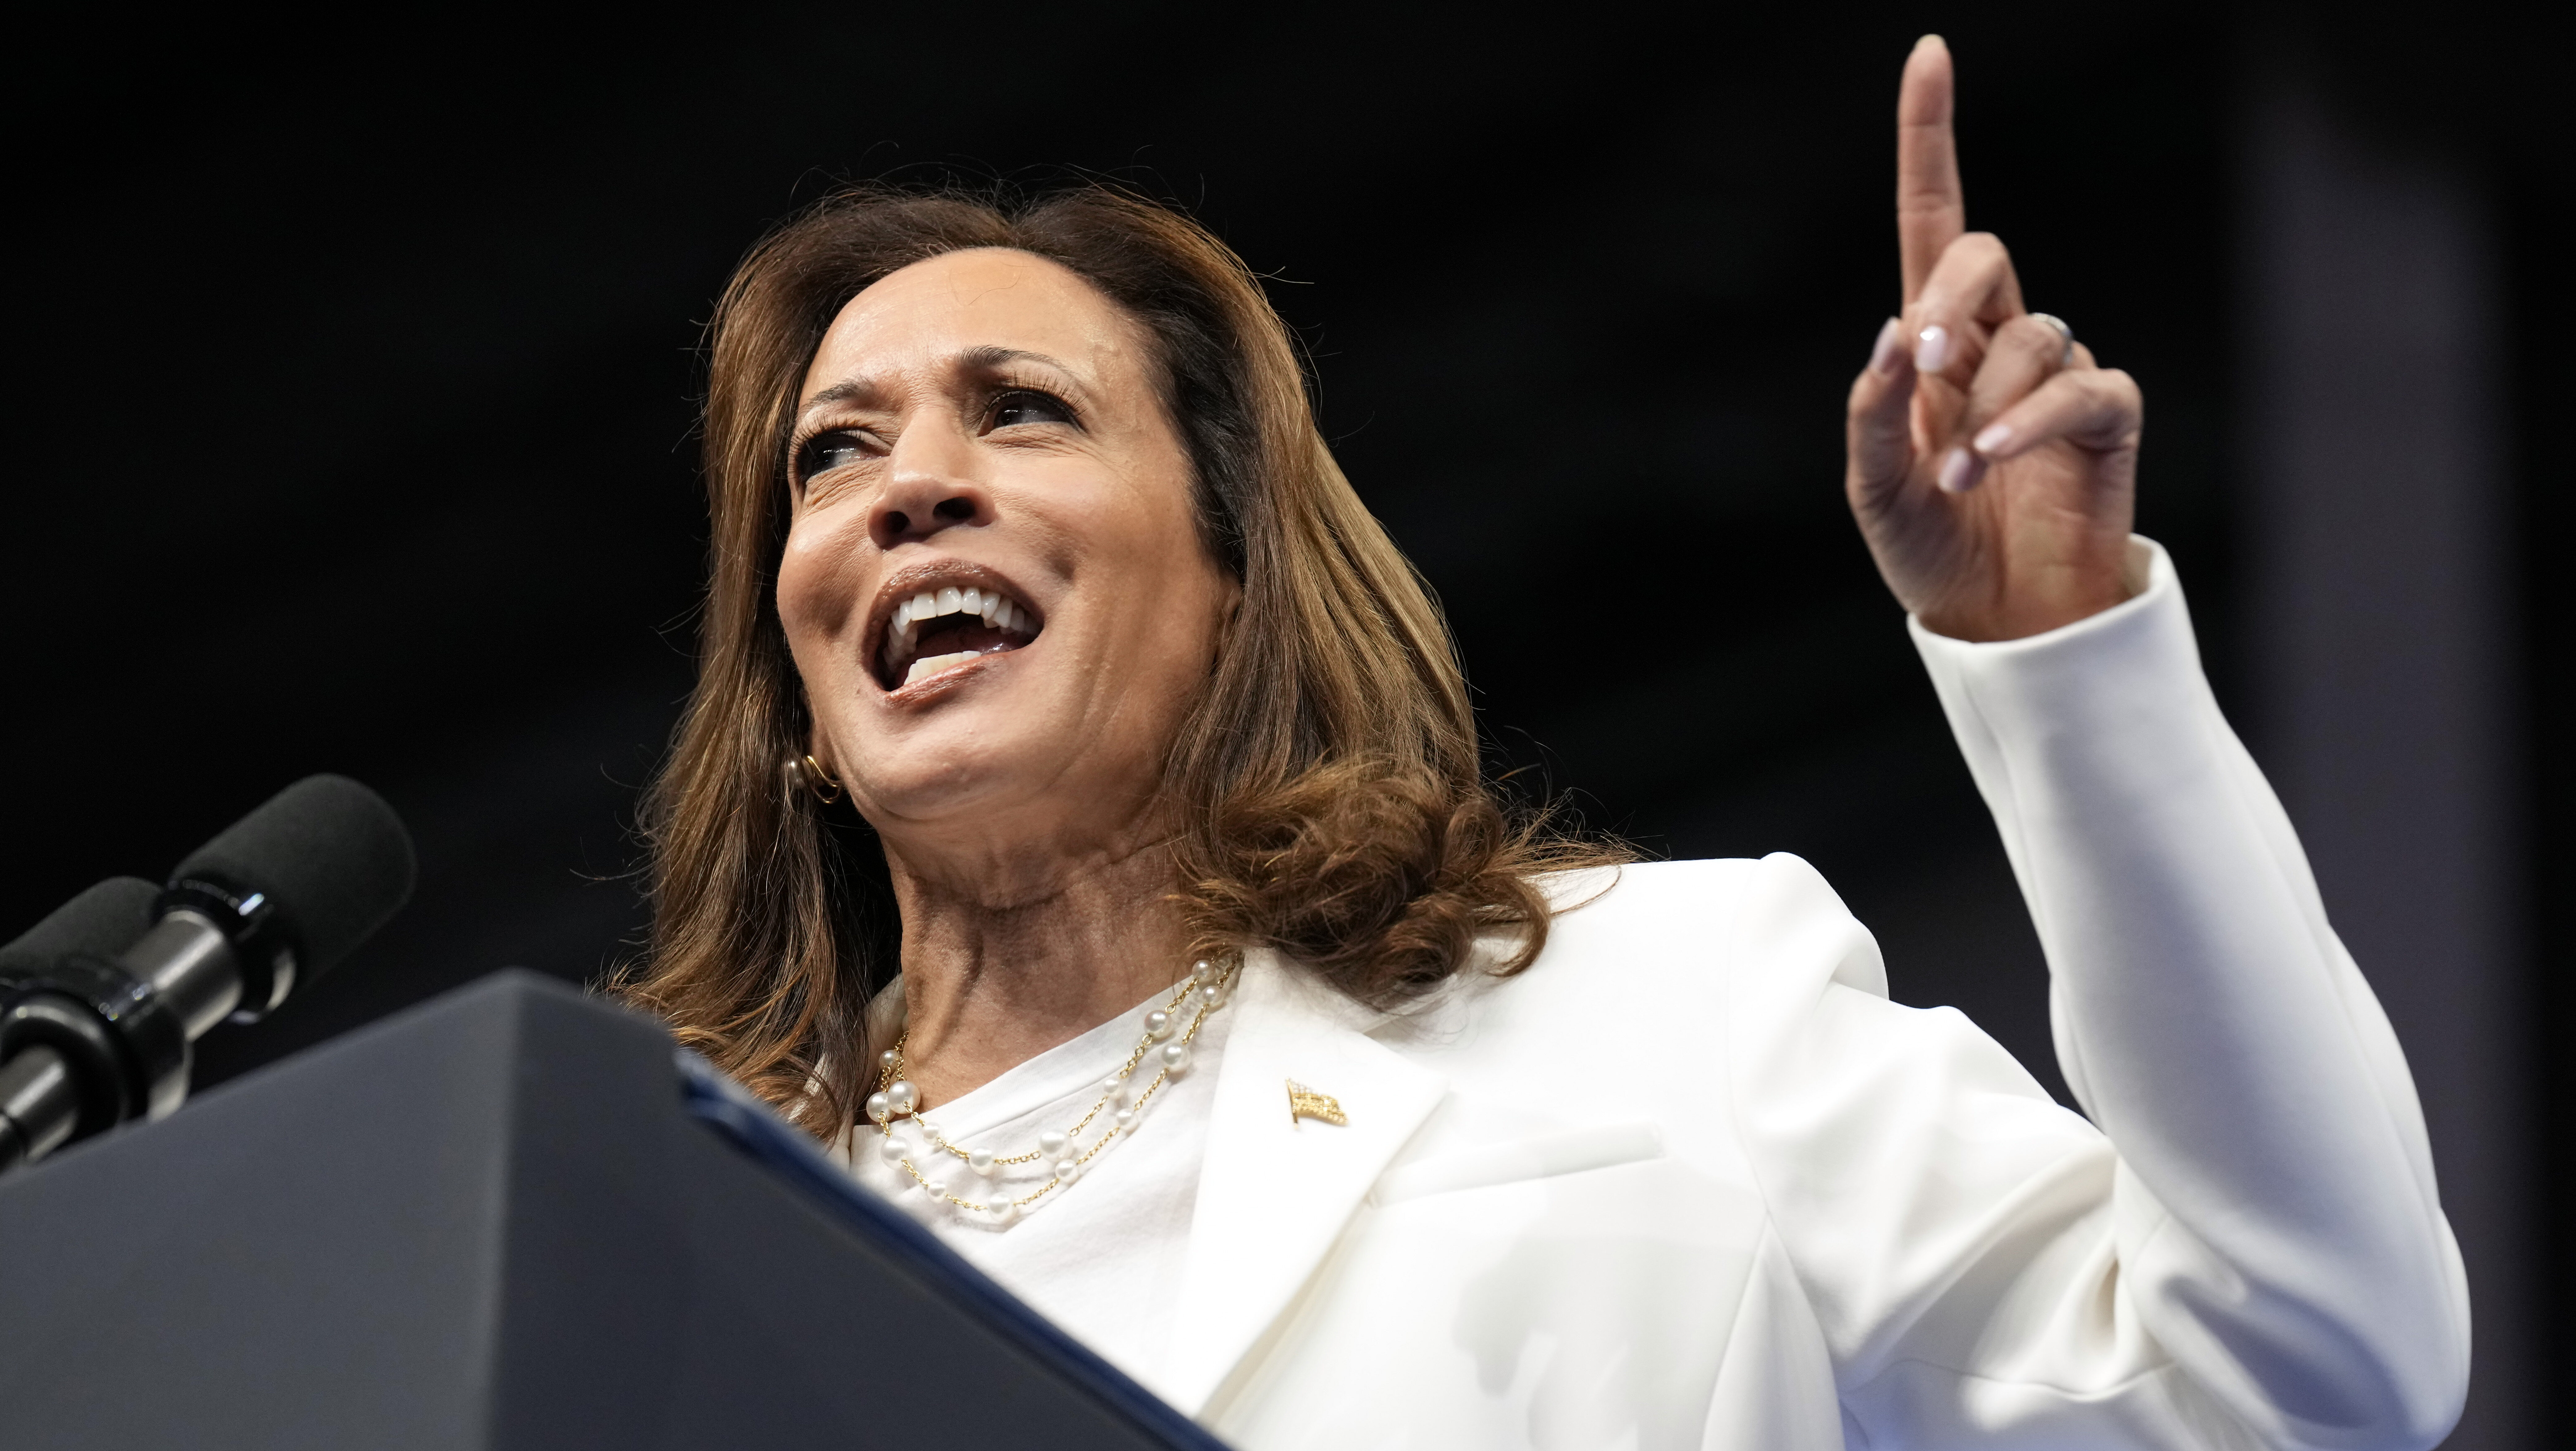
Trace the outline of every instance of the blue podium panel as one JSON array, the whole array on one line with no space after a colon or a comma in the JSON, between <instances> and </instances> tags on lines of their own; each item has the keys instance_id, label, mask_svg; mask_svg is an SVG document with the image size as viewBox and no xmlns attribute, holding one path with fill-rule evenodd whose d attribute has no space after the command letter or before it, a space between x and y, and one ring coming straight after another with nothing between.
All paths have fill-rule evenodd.
<instances>
[{"instance_id":1,"label":"blue podium panel","mask_svg":"<svg viewBox=\"0 0 2576 1451\"><path fill-rule=\"evenodd\" d=\"M689 1072L656 1025L529 974L505 973L211 1092L170 1119L82 1145L0 1183L0 1441L9 1447L478 1448L784 1446L917 1448L953 1441L1074 1448L1217 1447L1213 1439L1044 1322L913 1224L841 1178L800 1136L701 1067Z\"/></svg>"}]
</instances>

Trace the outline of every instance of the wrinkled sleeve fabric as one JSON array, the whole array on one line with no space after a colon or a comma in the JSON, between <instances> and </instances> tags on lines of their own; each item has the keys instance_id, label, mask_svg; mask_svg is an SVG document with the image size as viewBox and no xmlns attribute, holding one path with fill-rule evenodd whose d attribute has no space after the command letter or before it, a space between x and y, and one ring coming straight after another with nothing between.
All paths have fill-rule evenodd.
<instances>
[{"instance_id":1,"label":"wrinkled sleeve fabric","mask_svg":"<svg viewBox=\"0 0 2576 1451\"><path fill-rule=\"evenodd\" d=\"M2152 542L2132 542L2133 599L2073 626L2026 640L1971 645L1913 627L1917 644L2006 846L2050 964L2056 1049L2090 1122L2056 1107L2005 1052L1954 1011L1904 1009L1883 997L1874 947L1802 861L1773 857L1747 903L1739 1006L1732 1110L1827 1342L1850 1445L2420 1448L2441 1440L2465 1396L2469 1335L2465 1277L2438 1200L2423 1119L2393 1030L2333 931L2286 816L2210 695L2171 561Z\"/></svg>"}]
</instances>

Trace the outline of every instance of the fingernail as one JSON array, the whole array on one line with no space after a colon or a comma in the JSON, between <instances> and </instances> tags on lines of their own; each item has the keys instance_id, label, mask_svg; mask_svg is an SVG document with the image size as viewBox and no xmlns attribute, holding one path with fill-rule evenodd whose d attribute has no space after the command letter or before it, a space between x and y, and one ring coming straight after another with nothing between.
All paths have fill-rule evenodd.
<instances>
[{"instance_id":1,"label":"fingernail","mask_svg":"<svg viewBox=\"0 0 2576 1451\"><path fill-rule=\"evenodd\" d=\"M1966 449L1954 448L1943 459L1937 478L1938 487L1946 493L1959 494L1973 488L1976 482L1977 461Z\"/></svg>"},{"instance_id":2,"label":"fingernail","mask_svg":"<svg viewBox=\"0 0 2576 1451\"><path fill-rule=\"evenodd\" d=\"M1886 321L1874 345L1869 365L1872 371L1882 375L1894 375L1903 357L1903 328L1900 319L1892 317Z\"/></svg>"},{"instance_id":3,"label":"fingernail","mask_svg":"<svg viewBox=\"0 0 2576 1451\"><path fill-rule=\"evenodd\" d=\"M2009 443L2013 435L2009 426L1996 422L1980 432L1973 438L1973 447L1979 454L1991 457L1995 452Z\"/></svg>"},{"instance_id":4,"label":"fingernail","mask_svg":"<svg viewBox=\"0 0 2576 1451\"><path fill-rule=\"evenodd\" d=\"M1924 328L1918 336L1918 343L1915 353L1915 362L1918 369L1926 373L1938 373L1951 359L1952 338L1945 328L1935 325Z\"/></svg>"}]
</instances>

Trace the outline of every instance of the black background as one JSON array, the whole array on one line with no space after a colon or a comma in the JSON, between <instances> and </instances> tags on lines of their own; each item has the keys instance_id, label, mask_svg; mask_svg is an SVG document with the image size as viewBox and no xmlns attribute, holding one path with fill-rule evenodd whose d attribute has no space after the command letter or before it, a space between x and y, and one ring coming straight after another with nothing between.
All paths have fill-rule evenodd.
<instances>
[{"instance_id":1,"label":"black background","mask_svg":"<svg viewBox=\"0 0 2576 1451\"><path fill-rule=\"evenodd\" d=\"M687 689L704 535L692 430L702 324L732 262L767 225L844 179L1121 180L1194 209L1261 270L1315 358L1324 424L1361 491L1432 580L1457 627L1495 750L1574 794L1588 821L1675 856L1795 851L1815 861L1883 940L1899 998L1966 1008L2062 1095L2046 1038L2045 973L1991 828L1839 497L1841 397L1895 298L1891 109L1901 59L1926 28L1953 40L1971 221L2013 245L2029 296L2143 381L2150 407L2140 524L2180 561L2221 698L2263 751L2242 683L2233 144L2249 73L2304 66L2370 126L2476 169L2504 220L2513 363L2522 619L2539 942L2528 992L2535 1035L2566 1002L2547 905L2566 868L2562 593L2551 589L2565 468L2541 450L2567 384L2566 153L2546 44L2453 7L2441 19L2095 6L1469 10L1101 4L1069 9L730 6L562 32L526 22L116 26L51 36L17 55L14 431L0 586L13 652L0 709L0 928L11 930L104 873L151 875L296 775L338 769L378 785L415 826L424 865L416 902L384 937L270 1022L201 1044L203 1085L506 963L588 980L637 940L633 809ZM2549 1141L2564 1137L2565 1071L2545 1056Z\"/></svg>"}]
</instances>

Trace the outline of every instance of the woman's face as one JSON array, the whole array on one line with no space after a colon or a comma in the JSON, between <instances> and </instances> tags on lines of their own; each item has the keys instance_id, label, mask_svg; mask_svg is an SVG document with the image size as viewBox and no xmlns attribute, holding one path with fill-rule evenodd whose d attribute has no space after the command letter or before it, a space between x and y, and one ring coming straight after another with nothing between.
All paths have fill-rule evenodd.
<instances>
[{"instance_id":1,"label":"woman's face","mask_svg":"<svg viewBox=\"0 0 2576 1451\"><path fill-rule=\"evenodd\" d=\"M1238 588L1204 549L1195 523L1188 456L1161 399L1145 333L1089 284L1059 264L1017 250L983 249L943 255L899 270L858 294L834 320L805 378L790 455L794 516L777 586L780 615L815 718L816 753L843 778L858 808L911 870L1053 874L1047 859L1124 851L1158 783L1165 752L1207 678Z\"/></svg>"}]
</instances>

